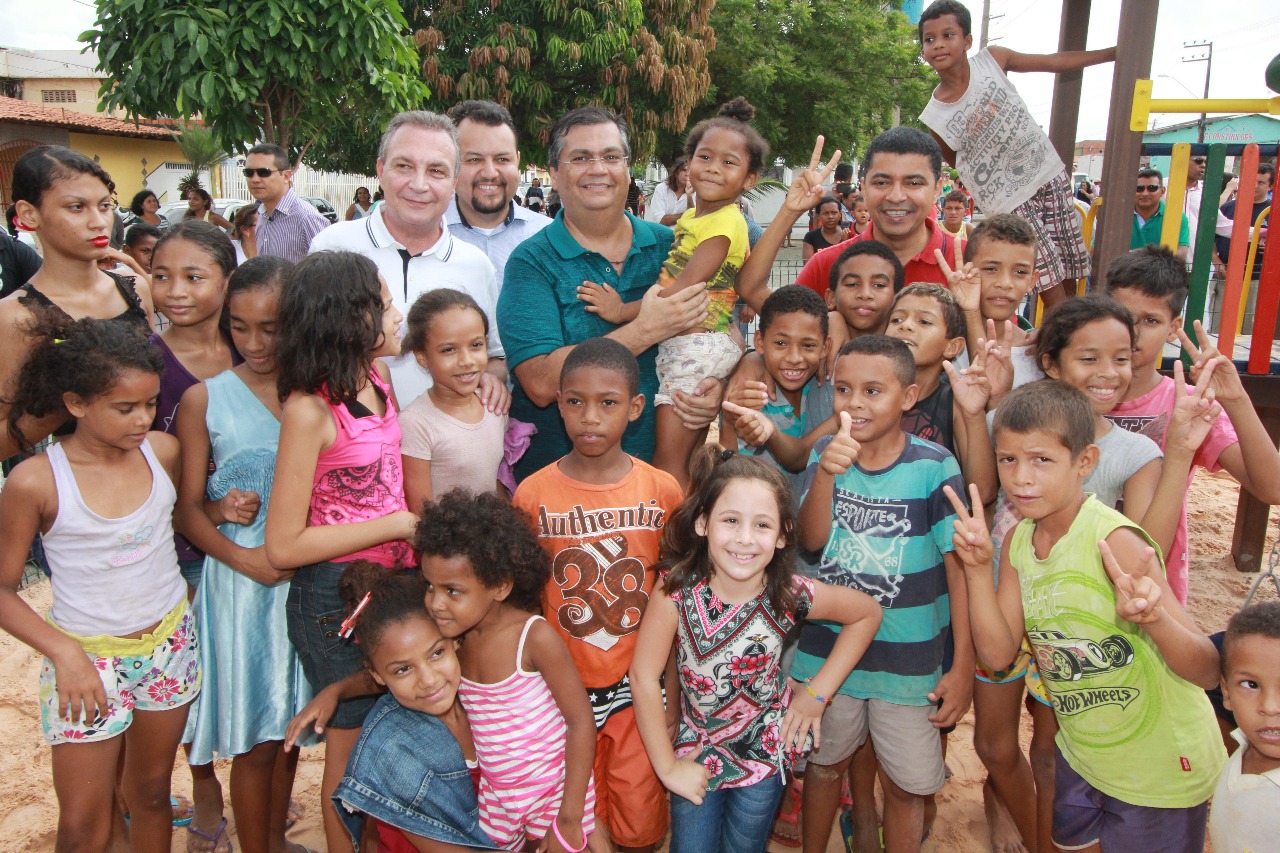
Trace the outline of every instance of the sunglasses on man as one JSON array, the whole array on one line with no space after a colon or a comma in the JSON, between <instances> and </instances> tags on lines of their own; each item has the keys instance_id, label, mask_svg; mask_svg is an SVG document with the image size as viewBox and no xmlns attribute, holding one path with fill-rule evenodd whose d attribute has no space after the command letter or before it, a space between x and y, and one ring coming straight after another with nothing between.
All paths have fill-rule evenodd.
<instances>
[{"instance_id":1,"label":"sunglasses on man","mask_svg":"<svg viewBox=\"0 0 1280 853\"><path fill-rule=\"evenodd\" d=\"M1190 159L1194 164L1202 166L1207 163L1207 158L1203 157L1194 157Z\"/></svg>"},{"instance_id":2,"label":"sunglasses on man","mask_svg":"<svg viewBox=\"0 0 1280 853\"><path fill-rule=\"evenodd\" d=\"M1139 184L1137 187L1137 192L1141 193L1142 192L1154 193L1159 192L1162 188L1160 184Z\"/></svg>"},{"instance_id":3,"label":"sunglasses on man","mask_svg":"<svg viewBox=\"0 0 1280 853\"><path fill-rule=\"evenodd\" d=\"M256 176L260 178L267 178L274 173L284 171L279 169L274 169L263 167L257 168L246 168L242 169L243 175L247 178Z\"/></svg>"}]
</instances>

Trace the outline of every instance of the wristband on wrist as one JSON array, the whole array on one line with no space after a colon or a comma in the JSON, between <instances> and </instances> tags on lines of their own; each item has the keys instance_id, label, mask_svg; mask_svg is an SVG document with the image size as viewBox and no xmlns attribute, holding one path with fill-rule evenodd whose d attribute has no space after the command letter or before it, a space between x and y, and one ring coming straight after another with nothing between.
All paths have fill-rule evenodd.
<instances>
[{"instance_id":1,"label":"wristband on wrist","mask_svg":"<svg viewBox=\"0 0 1280 853\"><path fill-rule=\"evenodd\" d=\"M560 832L558 826L558 821L553 820L552 825L553 831L556 838L568 853L582 853L587 847L585 828L583 833L584 837L583 844L579 847L575 848L568 843Z\"/></svg>"},{"instance_id":2,"label":"wristband on wrist","mask_svg":"<svg viewBox=\"0 0 1280 853\"><path fill-rule=\"evenodd\" d=\"M824 705L829 703L830 699L819 695L812 686L812 677L805 679L805 689L807 693L818 701L819 703Z\"/></svg>"}]
</instances>

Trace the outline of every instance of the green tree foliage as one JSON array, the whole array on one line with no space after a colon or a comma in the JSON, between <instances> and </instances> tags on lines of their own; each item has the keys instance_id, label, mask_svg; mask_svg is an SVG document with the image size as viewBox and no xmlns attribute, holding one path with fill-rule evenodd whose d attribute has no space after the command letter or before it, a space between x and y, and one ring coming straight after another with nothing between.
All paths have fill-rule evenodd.
<instances>
[{"instance_id":1,"label":"green tree foliage","mask_svg":"<svg viewBox=\"0 0 1280 853\"><path fill-rule=\"evenodd\" d=\"M677 134L686 126L691 110L711 85L706 55L716 44L709 17L715 0L438 0L434 2L405 2L404 8L423 53L423 73L433 92L429 107L442 110L459 101L472 98L494 100L509 108L520 131L522 152L527 162L543 160L551 126L561 114L581 104L596 103L616 110L629 120L636 159L643 161L654 151L660 133Z\"/></svg>"},{"instance_id":2,"label":"green tree foliage","mask_svg":"<svg viewBox=\"0 0 1280 853\"><path fill-rule=\"evenodd\" d=\"M97 52L100 69L109 76L100 93L104 107L124 109L130 116L187 118L198 113L226 151L240 151L260 140L280 144L299 161L322 136L347 129L346 116L359 115L375 126L398 110L418 106L428 94L418 69L418 58L400 5L392 0L172 0L98 0L96 28L79 37Z\"/></svg>"},{"instance_id":3,"label":"green tree foliage","mask_svg":"<svg viewBox=\"0 0 1280 853\"><path fill-rule=\"evenodd\" d=\"M716 114L720 104L738 95L746 96L757 109L756 127L770 143L773 154L790 163L807 162L816 134L826 135L829 151L838 146L848 155L861 153L876 134L893 125L893 107L900 107L903 123L913 123L928 99L932 84L927 81L928 68L919 59L915 31L901 12L889 10L880 0L718 0L711 17L717 47L709 56L712 87L694 111L693 120ZM661 138L658 155L668 162L683 146L679 133Z\"/></svg>"}]
</instances>

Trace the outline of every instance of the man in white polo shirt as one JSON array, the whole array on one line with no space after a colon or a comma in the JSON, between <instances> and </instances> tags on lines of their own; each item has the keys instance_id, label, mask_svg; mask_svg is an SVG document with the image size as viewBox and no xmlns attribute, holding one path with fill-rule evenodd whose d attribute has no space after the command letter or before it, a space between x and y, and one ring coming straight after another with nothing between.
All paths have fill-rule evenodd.
<instances>
[{"instance_id":1,"label":"man in white polo shirt","mask_svg":"<svg viewBox=\"0 0 1280 853\"><path fill-rule=\"evenodd\" d=\"M494 265L500 290L503 285L504 271L507 259L518 244L550 224L551 219L540 213L515 204L513 200L519 185L519 155L515 124L507 108L490 101L466 100L452 107L448 114L457 127L461 159L461 168L455 197L446 214L448 228L454 237L480 248Z\"/></svg>"},{"instance_id":2,"label":"man in white polo shirt","mask_svg":"<svg viewBox=\"0 0 1280 853\"><path fill-rule=\"evenodd\" d=\"M505 357L495 320L498 286L493 265L479 249L454 238L444 224L444 214L452 199L459 172L459 152L456 128L447 117L426 111L407 111L394 116L381 140L376 169L385 200L365 219L338 223L317 234L310 251L343 250L358 252L373 260L386 280L395 305L407 316L409 308L422 293L448 286L471 295L490 319L489 364L479 390L487 407L504 410L510 398L505 385ZM409 352L388 360L394 389L402 408L430 387L430 377Z\"/></svg>"}]
</instances>

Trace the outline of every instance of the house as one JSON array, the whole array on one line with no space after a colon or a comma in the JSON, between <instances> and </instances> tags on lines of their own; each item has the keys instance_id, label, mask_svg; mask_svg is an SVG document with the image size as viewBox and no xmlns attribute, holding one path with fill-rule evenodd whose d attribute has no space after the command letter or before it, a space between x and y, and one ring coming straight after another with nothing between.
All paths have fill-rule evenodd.
<instances>
[{"instance_id":1,"label":"house","mask_svg":"<svg viewBox=\"0 0 1280 853\"><path fill-rule=\"evenodd\" d=\"M176 187L177 180L190 171L169 129L156 124L138 123L95 113L85 114L65 107L33 103L25 99L0 96L0 204L10 204L13 168L23 153L39 145L52 144L67 146L99 162L116 183L118 201L126 206L137 191L147 185L160 195L163 188ZM177 192L170 190L161 202L174 200Z\"/></svg>"},{"instance_id":2,"label":"house","mask_svg":"<svg viewBox=\"0 0 1280 853\"><path fill-rule=\"evenodd\" d=\"M99 90L106 75L96 70L97 60L95 53L70 50L36 51L10 47L0 47L0 96L8 97L85 114L99 113ZM107 113L122 119L123 115Z\"/></svg>"},{"instance_id":3,"label":"house","mask_svg":"<svg viewBox=\"0 0 1280 853\"><path fill-rule=\"evenodd\" d=\"M1234 171L1235 157L1241 146L1251 143L1274 146L1280 139L1280 117L1258 113L1207 117L1203 141L1207 144L1224 143L1228 146L1226 166L1227 171ZM1199 118L1189 121L1177 123L1154 129L1143 134L1143 142L1171 144L1181 142L1197 143L1199 128ZM1149 163L1168 177L1169 156L1152 156ZM1263 154L1263 160L1271 159L1275 154Z\"/></svg>"}]
</instances>

